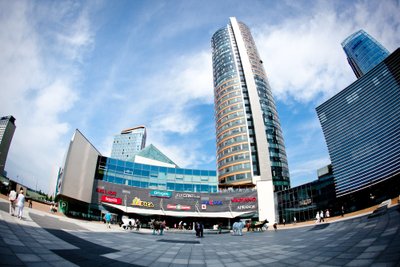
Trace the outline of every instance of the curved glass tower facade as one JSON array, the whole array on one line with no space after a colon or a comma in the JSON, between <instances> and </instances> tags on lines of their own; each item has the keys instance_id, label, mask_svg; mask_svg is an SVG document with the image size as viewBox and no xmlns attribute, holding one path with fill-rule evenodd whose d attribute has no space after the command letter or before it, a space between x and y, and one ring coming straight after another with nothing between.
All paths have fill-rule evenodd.
<instances>
[{"instance_id":1,"label":"curved glass tower facade","mask_svg":"<svg viewBox=\"0 0 400 267\"><path fill-rule=\"evenodd\" d=\"M266 74L250 31L248 27L234 18L230 18L230 23L225 27L218 30L211 39L212 51L214 88L217 154L217 163L219 182L220 187L253 187L259 181L273 181L274 190L282 190L290 187L290 183L287 159L282 132L276 108Z\"/></svg>"},{"instance_id":2,"label":"curved glass tower facade","mask_svg":"<svg viewBox=\"0 0 400 267\"><path fill-rule=\"evenodd\" d=\"M389 55L389 51L385 48L371 36L363 30L359 30L348 37L342 42L342 46L347 57L349 63L355 74L358 79L385 59Z\"/></svg>"}]
</instances>

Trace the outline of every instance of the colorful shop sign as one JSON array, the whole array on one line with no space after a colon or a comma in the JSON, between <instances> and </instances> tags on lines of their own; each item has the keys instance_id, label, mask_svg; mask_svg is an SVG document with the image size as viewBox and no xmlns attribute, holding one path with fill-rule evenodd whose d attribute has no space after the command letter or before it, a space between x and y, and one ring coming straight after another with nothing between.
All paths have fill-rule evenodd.
<instances>
[{"instance_id":1,"label":"colorful shop sign","mask_svg":"<svg viewBox=\"0 0 400 267\"><path fill-rule=\"evenodd\" d=\"M111 197L106 195L102 195L101 200L103 202L104 202L120 205L122 204L122 199L120 198Z\"/></svg>"},{"instance_id":2,"label":"colorful shop sign","mask_svg":"<svg viewBox=\"0 0 400 267\"><path fill-rule=\"evenodd\" d=\"M180 210L190 210L191 208L191 206L176 204L177 205L172 204L168 204L167 207L167 209Z\"/></svg>"},{"instance_id":3,"label":"colorful shop sign","mask_svg":"<svg viewBox=\"0 0 400 267\"><path fill-rule=\"evenodd\" d=\"M175 197L176 199L191 198L200 198L200 195L189 193L176 193Z\"/></svg>"},{"instance_id":4,"label":"colorful shop sign","mask_svg":"<svg viewBox=\"0 0 400 267\"><path fill-rule=\"evenodd\" d=\"M236 208L239 210L243 210L254 209L257 207L254 205L241 205Z\"/></svg>"},{"instance_id":5,"label":"colorful shop sign","mask_svg":"<svg viewBox=\"0 0 400 267\"><path fill-rule=\"evenodd\" d=\"M255 202L257 201L257 198L255 197L241 197L239 198L233 198L232 197L231 202L240 203Z\"/></svg>"},{"instance_id":6,"label":"colorful shop sign","mask_svg":"<svg viewBox=\"0 0 400 267\"><path fill-rule=\"evenodd\" d=\"M142 200L137 197L135 197L132 201L131 205L134 206L138 206L150 208L154 208L154 206L153 202L142 201Z\"/></svg>"},{"instance_id":7,"label":"colorful shop sign","mask_svg":"<svg viewBox=\"0 0 400 267\"><path fill-rule=\"evenodd\" d=\"M168 191L153 190L151 191L150 192L150 196L154 197L165 198L170 198L172 197L172 193Z\"/></svg>"},{"instance_id":8,"label":"colorful shop sign","mask_svg":"<svg viewBox=\"0 0 400 267\"><path fill-rule=\"evenodd\" d=\"M223 205L223 202L218 200L204 200L200 203L203 204L212 206L217 205Z\"/></svg>"}]
</instances>

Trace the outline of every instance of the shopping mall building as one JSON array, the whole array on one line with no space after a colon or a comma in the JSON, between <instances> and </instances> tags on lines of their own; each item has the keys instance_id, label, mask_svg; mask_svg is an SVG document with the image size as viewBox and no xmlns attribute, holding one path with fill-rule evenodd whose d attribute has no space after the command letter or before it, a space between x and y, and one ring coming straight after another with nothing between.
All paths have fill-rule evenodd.
<instances>
[{"instance_id":1,"label":"shopping mall building","mask_svg":"<svg viewBox=\"0 0 400 267\"><path fill-rule=\"evenodd\" d=\"M118 220L123 214L146 223L152 219L165 219L170 226L184 220L188 224L199 219L209 226L219 223L230 225L233 221L242 218L259 217L267 207L259 204L260 195L264 192L259 189L234 190L219 191L217 177L215 171L179 168L155 147L151 145L142 150L135 156L133 161L124 161L102 156L98 150L90 143L80 131L76 130L70 143L65 159L64 166L60 170L57 185L57 196L60 210L67 215L89 219L100 220L105 212L112 212Z\"/></svg>"}]
</instances>

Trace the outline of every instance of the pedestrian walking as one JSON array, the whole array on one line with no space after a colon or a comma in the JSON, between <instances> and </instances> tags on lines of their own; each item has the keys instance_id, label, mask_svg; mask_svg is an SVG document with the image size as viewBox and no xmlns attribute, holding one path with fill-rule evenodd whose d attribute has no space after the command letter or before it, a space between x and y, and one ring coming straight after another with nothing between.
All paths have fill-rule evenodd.
<instances>
[{"instance_id":1,"label":"pedestrian walking","mask_svg":"<svg viewBox=\"0 0 400 267\"><path fill-rule=\"evenodd\" d=\"M315 219L316 219L316 223L319 223L320 221L320 213L317 211Z\"/></svg>"},{"instance_id":2,"label":"pedestrian walking","mask_svg":"<svg viewBox=\"0 0 400 267\"><path fill-rule=\"evenodd\" d=\"M277 229L277 225L276 221L273 225L274 230L276 231Z\"/></svg>"},{"instance_id":3,"label":"pedestrian walking","mask_svg":"<svg viewBox=\"0 0 400 267\"><path fill-rule=\"evenodd\" d=\"M199 237L202 238L203 236L204 226L202 222L199 222Z\"/></svg>"},{"instance_id":4,"label":"pedestrian walking","mask_svg":"<svg viewBox=\"0 0 400 267\"><path fill-rule=\"evenodd\" d=\"M343 218L344 214L344 206L342 206L341 209L341 215Z\"/></svg>"},{"instance_id":5,"label":"pedestrian walking","mask_svg":"<svg viewBox=\"0 0 400 267\"><path fill-rule=\"evenodd\" d=\"M293 221L294 219L294 224L298 223L297 222L297 220L295 216L294 218Z\"/></svg>"},{"instance_id":6,"label":"pedestrian walking","mask_svg":"<svg viewBox=\"0 0 400 267\"><path fill-rule=\"evenodd\" d=\"M109 213L106 213L104 217L105 217L106 225L107 228L111 228L111 217L112 219L111 213L107 212Z\"/></svg>"},{"instance_id":7,"label":"pedestrian walking","mask_svg":"<svg viewBox=\"0 0 400 267\"><path fill-rule=\"evenodd\" d=\"M325 213L325 217L327 221L330 216L330 213L328 209L327 209Z\"/></svg>"},{"instance_id":8,"label":"pedestrian walking","mask_svg":"<svg viewBox=\"0 0 400 267\"><path fill-rule=\"evenodd\" d=\"M320 212L320 222L324 222L324 214L322 210Z\"/></svg>"},{"instance_id":9,"label":"pedestrian walking","mask_svg":"<svg viewBox=\"0 0 400 267\"><path fill-rule=\"evenodd\" d=\"M138 218L136 221L136 231L139 231L141 226L140 220Z\"/></svg>"},{"instance_id":10,"label":"pedestrian walking","mask_svg":"<svg viewBox=\"0 0 400 267\"><path fill-rule=\"evenodd\" d=\"M285 227L285 219L283 217L283 224Z\"/></svg>"},{"instance_id":11,"label":"pedestrian walking","mask_svg":"<svg viewBox=\"0 0 400 267\"><path fill-rule=\"evenodd\" d=\"M163 235L163 232L166 227L166 221L165 220L161 222L160 225L160 230L159 235Z\"/></svg>"},{"instance_id":12,"label":"pedestrian walking","mask_svg":"<svg viewBox=\"0 0 400 267\"><path fill-rule=\"evenodd\" d=\"M32 200L30 198L28 202L29 204L29 208L32 208Z\"/></svg>"},{"instance_id":13,"label":"pedestrian walking","mask_svg":"<svg viewBox=\"0 0 400 267\"><path fill-rule=\"evenodd\" d=\"M18 213L17 217L22 220L23 211L25 199L24 192L22 188L21 187L20 193L19 193L17 198L16 200L17 204L16 205L18 209Z\"/></svg>"},{"instance_id":14,"label":"pedestrian walking","mask_svg":"<svg viewBox=\"0 0 400 267\"><path fill-rule=\"evenodd\" d=\"M10 215L13 216L15 215L15 209L17 194L15 190L14 189L11 189L10 193L9 191L9 200L10 204L9 211Z\"/></svg>"}]
</instances>

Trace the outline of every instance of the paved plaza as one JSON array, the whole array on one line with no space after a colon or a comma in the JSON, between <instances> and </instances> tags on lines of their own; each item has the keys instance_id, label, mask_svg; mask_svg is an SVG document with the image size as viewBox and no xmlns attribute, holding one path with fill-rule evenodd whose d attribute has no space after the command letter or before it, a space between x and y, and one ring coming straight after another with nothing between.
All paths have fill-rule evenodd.
<instances>
[{"instance_id":1,"label":"paved plaza","mask_svg":"<svg viewBox=\"0 0 400 267\"><path fill-rule=\"evenodd\" d=\"M376 213L329 223L316 224L304 227L281 228L276 231L270 230L263 232L244 232L243 236L233 236L229 234L205 234L204 238L196 238L194 233L187 231L179 233L167 230L163 236L153 235L149 230L133 231L125 231L114 225L112 229L107 229L104 224L75 220L28 208L24 208L24 219L20 220L8 214L8 203L0 199L0 266L161 266L227 266L231 267L240 266L400 266L400 213L399 206L381 209Z\"/></svg>"}]
</instances>

